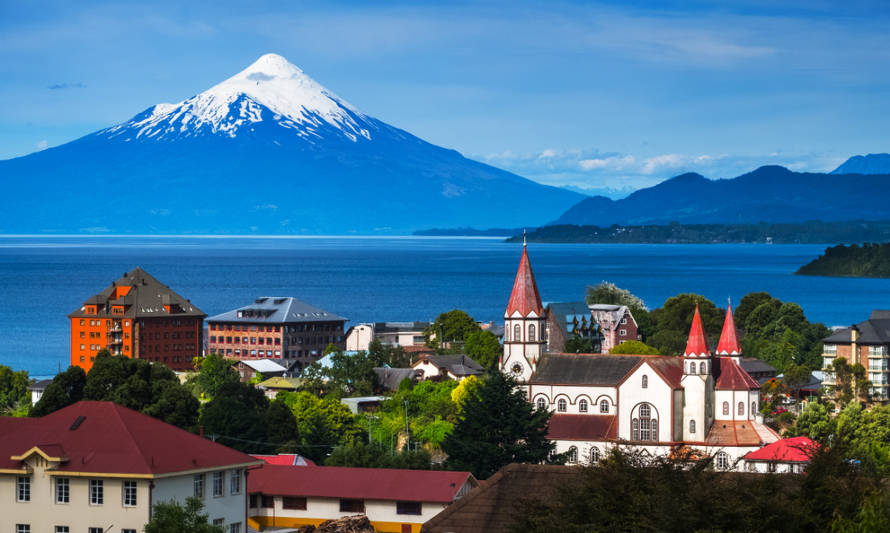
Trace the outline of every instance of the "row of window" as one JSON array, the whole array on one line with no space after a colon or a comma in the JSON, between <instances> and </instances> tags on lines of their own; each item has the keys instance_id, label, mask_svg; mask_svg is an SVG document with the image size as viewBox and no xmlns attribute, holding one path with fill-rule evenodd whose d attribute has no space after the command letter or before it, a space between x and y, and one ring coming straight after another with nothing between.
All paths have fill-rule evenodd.
<instances>
[{"instance_id":1,"label":"row of window","mask_svg":"<svg viewBox=\"0 0 890 533\"><path fill-rule=\"evenodd\" d=\"M272 338L252 337L210 336L209 342L213 343L217 342L235 344L249 344L257 344L261 345L266 344L270 344L281 345L281 339L277 337L274 338L274 343Z\"/></svg>"},{"instance_id":2,"label":"row of window","mask_svg":"<svg viewBox=\"0 0 890 533\"><path fill-rule=\"evenodd\" d=\"M566 456L568 464L575 464L579 463L578 450L577 446L572 446L567 450L567 454ZM597 464L601 458L601 450L594 446L589 449L588 460L590 464Z\"/></svg>"},{"instance_id":3,"label":"row of window","mask_svg":"<svg viewBox=\"0 0 890 533\"><path fill-rule=\"evenodd\" d=\"M745 416L745 402L738 402L737 409L737 416ZM724 401L722 405L722 414L727 417L730 413L730 405L728 401ZM757 402L752 400L751 405L751 412L752 414L757 412Z\"/></svg>"},{"instance_id":4,"label":"row of window","mask_svg":"<svg viewBox=\"0 0 890 533\"><path fill-rule=\"evenodd\" d=\"M604 399L599 402L599 412L602 414L608 414L610 410L610 404L608 400ZM557 400L557 412L567 412L567 401L564 397ZM578 409L580 413L588 413L588 400L583 398L578 401ZM536 402L536 405L539 410L545 410L547 407L547 403L544 397L539 397Z\"/></svg>"},{"instance_id":5,"label":"row of window","mask_svg":"<svg viewBox=\"0 0 890 533\"><path fill-rule=\"evenodd\" d=\"M225 479L225 471L217 471L211 473L211 493L213 497L220 497L224 496ZM233 470L229 472L229 493L232 495L241 494L242 478L240 470ZM203 499L205 496L205 473L193 475L193 493L195 497Z\"/></svg>"},{"instance_id":6,"label":"row of window","mask_svg":"<svg viewBox=\"0 0 890 533\"><path fill-rule=\"evenodd\" d=\"M700 370L699 374L706 375L707 373L707 369L706 362L701 362L699 366ZM696 374L696 362L689 362L689 374L694 375Z\"/></svg>"},{"instance_id":7,"label":"row of window","mask_svg":"<svg viewBox=\"0 0 890 533\"><path fill-rule=\"evenodd\" d=\"M517 342L522 342L522 329L520 324L515 324L513 330L512 341ZM536 326L533 324L528 324L528 334L526 342L536 342ZM508 327L505 331L505 341L510 341L510 331ZM542 335L541 340L544 340Z\"/></svg>"},{"instance_id":8,"label":"row of window","mask_svg":"<svg viewBox=\"0 0 890 533\"><path fill-rule=\"evenodd\" d=\"M249 325L231 324L224 324L209 323L208 329L212 331L253 331L280 332L280 326Z\"/></svg>"},{"instance_id":9,"label":"row of window","mask_svg":"<svg viewBox=\"0 0 890 533\"><path fill-rule=\"evenodd\" d=\"M192 319L174 319L152 320L147 321L143 319L144 320L140 320L140 328L152 328L172 326L176 327L187 326L195 326L197 321Z\"/></svg>"},{"instance_id":10,"label":"row of window","mask_svg":"<svg viewBox=\"0 0 890 533\"><path fill-rule=\"evenodd\" d=\"M70 504L70 478L56 477L54 481L55 487L55 504ZM94 505L104 505L104 481L100 479L89 479L89 504ZM137 481L124 481L122 487L122 505L128 507L137 506ZM16 498L17 502L31 502L31 478L27 476L17 476Z\"/></svg>"},{"instance_id":11,"label":"row of window","mask_svg":"<svg viewBox=\"0 0 890 533\"><path fill-rule=\"evenodd\" d=\"M31 533L31 529L30 524L16 524L15 533ZM54 528L54 533L70 533L70 527L63 525L56 525ZM87 527L87 533L107 533L104 527ZM121 528L120 533L137 533L136 529Z\"/></svg>"},{"instance_id":12,"label":"row of window","mask_svg":"<svg viewBox=\"0 0 890 533\"><path fill-rule=\"evenodd\" d=\"M163 351L160 344L151 345L149 344L145 344L144 347L146 353L159 352L180 351L185 350L192 351L196 350L196 346L193 344L173 344L171 349L171 344L163 344Z\"/></svg>"},{"instance_id":13,"label":"row of window","mask_svg":"<svg viewBox=\"0 0 890 533\"><path fill-rule=\"evenodd\" d=\"M396 501L396 514L403 515L422 515L422 503L413 501ZM364 500L358 499L351 499L341 498L339 501L340 512L349 513L365 513L365 505ZM291 510L307 510L308 505L306 497L288 496L281 497L282 509ZM264 508L273 509L275 505L275 496L260 494L250 494L250 508Z\"/></svg>"},{"instance_id":14,"label":"row of window","mask_svg":"<svg viewBox=\"0 0 890 533\"><path fill-rule=\"evenodd\" d=\"M212 353L217 353L221 355L248 356L273 356L281 357L281 350L275 350L273 355L273 350L248 350L234 349L225 349L212 347L208 350Z\"/></svg>"},{"instance_id":15,"label":"row of window","mask_svg":"<svg viewBox=\"0 0 890 533\"><path fill-rule=\"evenodd\" d=\"M163 339L195 338L195 332L190 330L186 331L171 332L167 331L163 332ZM144 332L140 334L140 341L151 340L161 340L161 332Z\"/></svg>"}]
</instances>

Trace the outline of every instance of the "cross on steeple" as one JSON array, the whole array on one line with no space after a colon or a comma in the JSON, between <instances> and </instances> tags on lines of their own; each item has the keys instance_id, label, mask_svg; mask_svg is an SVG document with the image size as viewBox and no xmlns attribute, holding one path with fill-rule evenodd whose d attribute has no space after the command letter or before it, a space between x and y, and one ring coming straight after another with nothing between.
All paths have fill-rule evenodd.
<instances>
[{"instance_id":1,"label":"cross on steeple","mask_svg":"<svg viewBox=\"0 0 890 533\"><path fill-rule=\"evenodd\" d=\"M526 233L526 229L524 227L523 232L523 247L527 247Z\"/></svg>"}]
</instances>

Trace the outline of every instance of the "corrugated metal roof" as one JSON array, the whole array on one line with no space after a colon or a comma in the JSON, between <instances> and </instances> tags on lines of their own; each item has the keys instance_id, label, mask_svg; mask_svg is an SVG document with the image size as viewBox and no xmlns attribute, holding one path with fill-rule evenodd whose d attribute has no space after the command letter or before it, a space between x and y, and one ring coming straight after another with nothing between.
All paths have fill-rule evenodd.
<instances>
[{"instance_id":1,"label":"corrugated metal roof","mask_svg":"<svg viewBox=\"0 0 890 533\"><path fill-rule=\"evenodd\" d=\"M207 319L207 322L271 323L280 324L302 322L347 321L345 317L323 310L292 297L260 297L252 304L216 315Z\"/></svg>"}]
</instances>

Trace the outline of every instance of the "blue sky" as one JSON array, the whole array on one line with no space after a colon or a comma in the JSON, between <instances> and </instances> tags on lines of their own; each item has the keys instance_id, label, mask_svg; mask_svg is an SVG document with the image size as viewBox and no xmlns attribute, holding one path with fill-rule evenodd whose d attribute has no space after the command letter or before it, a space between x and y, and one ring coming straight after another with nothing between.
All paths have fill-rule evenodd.
<instances>
[{"instance_id":1,"label":"blue sky","mask_svg":"<svg viewBox=\"0 0 890 533\"><path fill-rule=\"evenodd\" d=\"M277 52L366 113L407 130L427 140L544 183L615 192L647 186L687 170L715 178L730 178L764 164L781 164L796 170L828 171L852 154L890 151L890 38L887 2L758 1L724 2L262 2L163 3L87 2L0 2L0 160L63 143L126 119L155 103L181 101L238 72L264 53Z\"/></svg>"}]
</instances>

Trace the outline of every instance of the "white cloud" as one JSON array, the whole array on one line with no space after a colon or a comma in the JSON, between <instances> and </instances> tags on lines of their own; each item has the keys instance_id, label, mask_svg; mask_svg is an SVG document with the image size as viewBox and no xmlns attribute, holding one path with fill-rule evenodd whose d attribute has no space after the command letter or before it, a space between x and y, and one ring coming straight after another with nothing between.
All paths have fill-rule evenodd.
<instances>
[{"instance_id":1,"label":"white cloud","mask_svg":"<svg viewBox=\"0 0 890 533\"><path fill-rule=\"evenodd\" d=\"M48 148L48 141L46 140L42 140L38 142L36 147L38 151L42 151Z\"/></svg>"}]
</instances>

